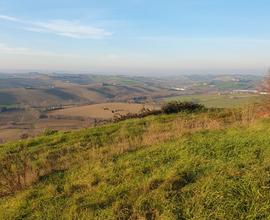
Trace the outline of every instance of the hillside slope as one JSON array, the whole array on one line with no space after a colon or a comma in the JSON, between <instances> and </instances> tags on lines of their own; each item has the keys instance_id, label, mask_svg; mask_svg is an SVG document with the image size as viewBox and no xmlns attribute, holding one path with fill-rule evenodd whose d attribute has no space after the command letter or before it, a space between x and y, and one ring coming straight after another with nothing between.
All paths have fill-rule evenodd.
<instances>
[{"instance_id":1,"label":"hillside slope","mask_svg":"<svg viewBox=\"0 0 270 220\"><path fill-rule=\"evenodd\" d=\"M202 113L152 116L142 119L135 119L84 130L77 132L54 133L48 130L45 135L32 140L24 141L2 145L0 149L0 195L0 219L160 219L266 219L270 214L270 125L270 121L266 119L251 123L245 113L219 111Z\"/></svg>"}]
</instances>

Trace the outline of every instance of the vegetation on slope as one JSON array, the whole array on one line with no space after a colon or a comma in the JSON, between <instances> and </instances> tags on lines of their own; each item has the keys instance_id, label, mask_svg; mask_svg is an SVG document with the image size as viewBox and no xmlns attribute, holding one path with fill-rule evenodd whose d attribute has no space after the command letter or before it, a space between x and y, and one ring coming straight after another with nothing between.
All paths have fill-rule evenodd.
<instances>
[{"instance_id":1,"label":"vegetation on slope","mask_svg":"<svg viewBox=\"0 0 270 220\"><path fill-rule=\"evenodd\" d=\"M46 135L30 140L7 144L0 146L0 191L1 195L0 204L0 219L159 219L263 219L270 215L270 188L269 184L270 170L270 143L269 130L270 120L265 120L250 124L254 118L250 110L240 111L220 110L216 111L152 116L141 119L133 119L89 129L85 129L78 132L46 132Z\"/></svg>"}]
</instances>

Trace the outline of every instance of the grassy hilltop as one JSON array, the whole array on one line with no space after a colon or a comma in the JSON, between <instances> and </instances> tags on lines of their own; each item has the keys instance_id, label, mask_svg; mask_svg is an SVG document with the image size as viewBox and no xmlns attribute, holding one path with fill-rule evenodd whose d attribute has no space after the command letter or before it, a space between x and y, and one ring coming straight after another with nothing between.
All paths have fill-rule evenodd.
<instances>
[{"instance_id":1,"label":"grassy hilltop","mask_svg":"<svg viewBox=\"0 0 270 220\"><path fill-rule=\"evenodd\" d=\"M248 108L244 110L219 110L151 116L141 119L131 119L124 121L72 132L59 132L47 131L41 136L34 139L0 145L0 219L267 219L270 215L270 119L255 119L253 110Z\"/></svg>"}]
</instances>

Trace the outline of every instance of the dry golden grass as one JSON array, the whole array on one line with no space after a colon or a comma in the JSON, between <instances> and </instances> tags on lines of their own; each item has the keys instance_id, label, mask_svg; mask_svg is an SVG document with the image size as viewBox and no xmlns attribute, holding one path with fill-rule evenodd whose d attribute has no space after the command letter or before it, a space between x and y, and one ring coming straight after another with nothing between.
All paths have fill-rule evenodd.
<instances>
[{"instance_id":1,"label":"dry golden grass","mask_svg":"<svg viewBox=\"0 0 270 220\"><path fill-rule=\"evenodd\" d=\"M9 129L3 128L5 129L0 129L0 143L2 143L12 139L15 140L21 139L20 138L23 133L23 130L21 129Z\"/></svg>"}]
</instances>

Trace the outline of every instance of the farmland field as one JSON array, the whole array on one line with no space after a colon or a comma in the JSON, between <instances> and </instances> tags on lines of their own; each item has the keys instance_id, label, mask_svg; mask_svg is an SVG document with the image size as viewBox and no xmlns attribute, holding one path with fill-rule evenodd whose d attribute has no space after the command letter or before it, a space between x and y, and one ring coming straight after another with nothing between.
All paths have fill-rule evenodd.
<instances>
[{"instance_id":1,"label":"farmland field","mask_svg":"<svg viewBox=\"0 0 270 220\"><path fill-rule=\"evenodd\" d=\"M114 75L68 74L57 74L25 73L23 74L0 74L0 108L2 109L0 113L0 142L5 142L11 140L16 140L23 136L27 136L32 137L41 134L45 128L56 130L65 130L77 129L91 126L97 123L101 122L130 113L137 113L143 108L145 103L151 103L156 106L162 105L164 100L177 100L199 102L209 107L225 107L227 108L240 106L258 100L258 96L250 94L216 95L221 92L230 94L235 89L251 89L255 90L260 83L261 77L236 75L230 76L226 75L208 76L192 75L169 77L141 77Z\"/></svg>"},{"instance_id":2,"label":"farmland field","mask_svg":"<svg viewBox=\"0 0 270 220\"><path fill-rule=\"evenodd\" d=\"M23 134L23 130L22 129L10 128L0 128L0 143L10 140L16 140L20 139L21 135Z\"/></svg>"},{"instance_id":3,"label":"farmland field","mask_svg":"<svg viewBox=\"0 0 270 220\"><path fill-rule=\"evenodd\" d=\"M98 104L75 107L68 108L54 111L53 111L48 115L59 116L73 116L89 118L105 119L109 119L114 117L114 116L119 114L121 115L125 115L129 113L138 113L142 110L144 106L143 104L125 103L101 103L103 104ZM153 107L149 106L145 106L150 109Z\"/></svg>"},{"instance_id":4,"label":"farmland field","mask_svg":"<svg viewBox=\"0 0 270 220\"><path fill-rule=\"evenodd\" d=\"M3 92L0 92L0 105L9 105L16 104L17 100L16 101L16 97L11 94Z\"/></svg>"},{"instance_id":5,"label":"farmland field","mask_svg":"<svg viewBox=\"0 0 270 220\"><path fill-rule=\"evenodd\" d=\"M27 137L34 137L43 133L46 129L53 130L57 130L66 131L75 130L81 128L90 127L91 125L91 121L71 119L57 119L51 118L53 119L47 119L33 120L33 119L27 123L26 122L13 125L1 125L0 123L0 143L1 143L13 140L17 140L21 139L24 135Z\"/></svg>"},{"instance_id":6,"label":"farmland field","mask_svg":"<svg viewBox=\"0 0 270 220\"><path fill-rule=\"evenodd\" d=\"M166 101L180 100L181 101L190 101L202 104L206 106L207 107L228 108L234 107L238 107L256 102L262 99L263 97L262 95L252 94L224 94L220 95L216 94L200 94L198 95L186 95L167 98Z\"/></svg>"},{"instance_id":7,"label":"farmland field","mask_svg":"<svg viewBox=\"0 0 270 220\"><path fill-rule=\"evenodd\" d=\"M113 119L115 116L124 115L131 113L133 114L138 113L144 108L153 109L153 107L149 105L138 104L132 103L105 103L101 104L97 104L73 107L69 107L64 109L57 110L48 112L48 118L40 119L35 116L35 112L26 111L20 110L20 111L1 113L0 118L0 143L5 142L12 140L18 140L24 135L31 137L41 134L47 129L66 131L73 130L81 128L90 127L94 124L96 119L99 120L106 120Z\"/></svg>"}]
</instances>

